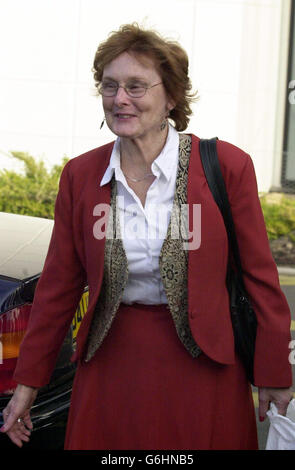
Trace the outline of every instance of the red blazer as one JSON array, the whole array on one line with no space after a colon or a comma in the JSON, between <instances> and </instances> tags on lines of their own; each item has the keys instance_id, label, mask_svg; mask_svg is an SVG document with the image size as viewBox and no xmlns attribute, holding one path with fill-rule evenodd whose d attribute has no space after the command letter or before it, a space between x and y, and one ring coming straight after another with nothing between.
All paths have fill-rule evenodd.
<instances>
[{"instance_id":1,"label":"red blazer","mask_svg":"<svg viewBox=\"0 0 295 470\"><path fill-rule=\"evenodd\" d=\"M72 360L82 359L94 308L98 298L102 281L105 238L99 240L93 236L93 228L99 217L93 214L95 206L102 203L110 204L110 183L100 188L100 181L108 165L113 142L86 153L69 161L62 172L55 210L55 222L47 256L42 274L37 286L27 334L22 344L14 378L19 383L39 387L49 382L60 348L71 322L85 285L89 285L89 305L78 332L76 352ZM254 372L256 386L288 387L292 385L291 366L288 360L290 336L290 310L280 287L277 269L271 254L258 194L254 168L250 156L231 144L218 140L217 146L221 167L227 188L232 209L239 245L246 287L253 303L258 322ZM189 168L187 201L191 210L192 204L201 204L201 243L199 249L189 250L188 283L189 322L193 336L203 352L215 361L224 364L235 363L234 343L229 310L228 294L225 283L227 260L227 237L221 214L214 201L204 174L199 153L199 138L192 134L192 151Z\"/></svg>"}]
</instances>

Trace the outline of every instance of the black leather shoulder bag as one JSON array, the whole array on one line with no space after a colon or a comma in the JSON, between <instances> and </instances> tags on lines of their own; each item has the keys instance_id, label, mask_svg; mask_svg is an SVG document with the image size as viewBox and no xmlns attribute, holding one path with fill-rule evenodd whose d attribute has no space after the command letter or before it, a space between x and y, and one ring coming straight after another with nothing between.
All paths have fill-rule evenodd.
<instances>
[{"instance_id":1,"label":"black leather shoulder bag","mask_svg":"<svg viewBox=\"0 0 295 470\"><path fill-rule=\"evenodd\" d=\"M221 211L227 231L229 246L229 257L227 273L227 286L229 293L231 317L235 341L235 348L245 368L248 379L254 385L254 358L257 324L257 320L244 284L240 257L230 205L218 158L216 142L217 138L200 140L200 151L202 163L208 184L216 203Z\"/></svg>"}]
</instances>

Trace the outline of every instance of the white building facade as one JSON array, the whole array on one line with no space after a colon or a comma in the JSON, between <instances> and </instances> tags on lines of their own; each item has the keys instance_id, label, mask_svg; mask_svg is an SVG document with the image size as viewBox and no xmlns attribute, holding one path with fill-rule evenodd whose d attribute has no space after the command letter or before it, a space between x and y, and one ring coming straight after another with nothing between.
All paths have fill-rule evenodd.
<instances>
[{"instance_id":1,"label":"white building facade","mask_svg":"<svg viewBox=\"0 0 295 470\"><path fill-rule=\"evenodd\" d=\"M192 83L200 98L193 108L194 112L188 130L200 137L217 136L240 147L251 155L255 166L260 191L295 191L295 53L294 46L295 0L160 0L139 1L135 0L101 2L96 0L0 0L0 125L0 168L10 168L16 165L7 154L15 150L28 152L36 157L42 157L48 165L60 163L64 154L71 158L114 139L105 125L100 131L100 124L103 118L100 100L95 94L91 69L97 45L122 24L136 21L145 27L156 29L165 36L178 40L188 53Z\"/></svg>"}]
</instances>

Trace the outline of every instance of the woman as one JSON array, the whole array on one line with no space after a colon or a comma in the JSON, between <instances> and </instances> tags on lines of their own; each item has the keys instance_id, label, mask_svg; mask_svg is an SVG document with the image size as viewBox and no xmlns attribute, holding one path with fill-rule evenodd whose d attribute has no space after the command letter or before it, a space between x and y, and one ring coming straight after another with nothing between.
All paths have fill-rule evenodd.
<instances>
[{"instance_id":1,"label":"woman","mask_svg":"<svg viewBox=\"0 0 295 470\"><path fill-rule=\"evenodd\" d=\"M225 278L227 263L227 237L222 218L209 190L200 160L198 136L177 133L186 129L191 112L190 105L193 98L188 72L188 58L178 44L163 39L155 32L142 30L135 25L125 25L98 47L94 62L94 75L103 103L106 123L117 137L116 141L70 160L62 173L55 211L55 224L42 276L37 287L28 331L24 340L14 378L19 385L4 412L5 424L2 430L19 446L29 439L31 424L29 411L38 389L48 383L59 351L86 283L89 287L89 305L78 334L76 351L73 358L77 365L65 444L65 449L257 449L256 423L251 390L242 365L235 353ZM264 420L270 401L274 401L283 415L291 398L291 367L288 361L290 334L290 311L279 286L277 270L271 255L258 196L252 159L241 150L226 142L218 141L217 147L238 236L246 286L254 306L258 321L255 361L255 383L259 388L259 416ZM190 220L189 231L180 230L172 237L172 216L175 208L189 207L189 216L196 205L201 208L201 221Z\"/></svg>"}]
</instances>

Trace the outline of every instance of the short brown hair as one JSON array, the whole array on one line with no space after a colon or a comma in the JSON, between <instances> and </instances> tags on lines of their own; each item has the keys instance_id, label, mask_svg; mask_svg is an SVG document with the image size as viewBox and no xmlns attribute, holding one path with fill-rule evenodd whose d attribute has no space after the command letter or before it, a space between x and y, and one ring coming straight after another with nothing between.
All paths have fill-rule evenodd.
<instances>
[{"instance_id":1,"label":"short brown hair","mask_svg":"<svg viewBox=\"0 0 295 470\"><path fill-rule=\"evenodd\" d=\"M102 79L104 67L121 54L127 51L140 56L146 56L152 59L157 69L161 76L166 92L175 104L175 108L170 111L169 118L174 121L176 130L183 131L187 128L189 121L189 117L192 113L191 104L196 98L196 93L191 92L192 87L191 82L188 76L188 56L182 47L175 41L165 39L158 33L152 30L144 30L135 23L121 26L119 30L112 32L106 40L99 45L95 55L93 66L95 85L98 89Z\"/></svg>"}]
</instances>

